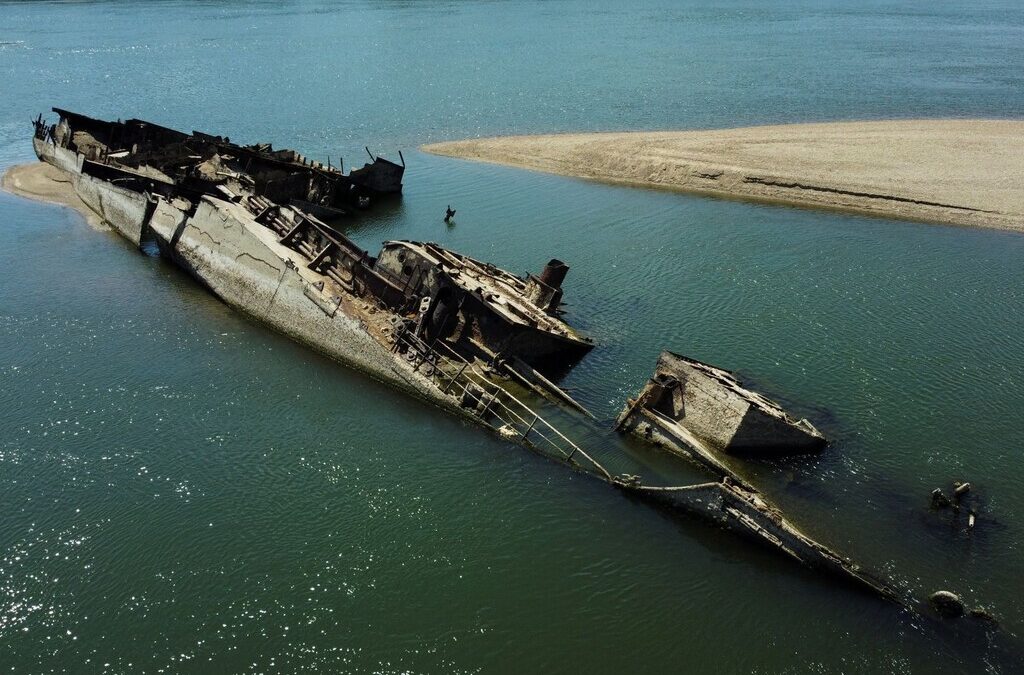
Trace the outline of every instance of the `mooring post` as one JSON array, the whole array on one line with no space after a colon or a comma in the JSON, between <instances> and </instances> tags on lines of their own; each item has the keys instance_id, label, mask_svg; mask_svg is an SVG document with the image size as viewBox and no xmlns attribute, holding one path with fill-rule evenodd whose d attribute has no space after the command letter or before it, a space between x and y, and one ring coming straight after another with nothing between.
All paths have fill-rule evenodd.
<instances>
[{"instance_id":1,"label":"mooring post","mask_svg":"<svg viewBox=\"0 0 1024 675\"><path fill-rule=\"evenodd\" d=\"M444 389L442 393L447 394L452 385L462 376L469 363L464 363L458 373L450 380L448 384Z\"/></svg>"},{"instance_id":2,"label":"mooring post","mask_svg":"<svg viewBox=\"0 0 1024 675\"><path fill-rule=\"evenodd\" d=\"M492 395L490 399L487 403L484 408L480 413L481 419L487 413L491 406L498 397L498 393L496 390Z\"/></svg>"},{"instance_id":3,"label":"mooring post","mask_svg":"<svg viewBox=\"0 0 1024 675\"><path fill-rule=\"evenodd\" d=\"M527 429L523 434L522 439L525 440L530 432L532 431L535 425L539 418L539 414L535 413L534 419L531 423Z\"/></svg>"}]
</instances>

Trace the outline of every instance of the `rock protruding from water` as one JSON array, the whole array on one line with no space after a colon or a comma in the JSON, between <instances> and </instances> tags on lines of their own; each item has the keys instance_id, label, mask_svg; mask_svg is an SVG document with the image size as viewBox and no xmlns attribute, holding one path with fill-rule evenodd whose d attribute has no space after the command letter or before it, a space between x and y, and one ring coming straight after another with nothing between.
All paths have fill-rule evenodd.
<instances>
[{"instance_id":1,"label":"rock protruding from water","mask_svg":"<svg viewBox=\"0 0 1024 675\"><path fill-rule=\"evenodd\" d=\"M997 624L998 622L996 618L989 611L982 607L977 607L970 610L969 614L972 618L991 623L992 624Z\"/></svg>"},{"instance_id":2,"label":"rock protruding from water","mask_svg":"<svg viewBox=\"0 0 1024 675\"><path fill-rule=\"evenodd\" d=\"M947 591L937 591L930 596L929 599L936 611L942 616L948 618L954 618L962 616L965 610L965 606L959 597L954 593Z\"/></svg>"},{"instance_id":3,"label":"rock protruding from water","mask_svg":"<svg viewBox=\"0 0 1024 675\"><path fill-rule=\"evenodd\" d=\"M946 508L951 505L951 501L945 495L940 488L935 488L931 494L931 502L932 508L939 509Z\"/></svg>"}]
</instances>

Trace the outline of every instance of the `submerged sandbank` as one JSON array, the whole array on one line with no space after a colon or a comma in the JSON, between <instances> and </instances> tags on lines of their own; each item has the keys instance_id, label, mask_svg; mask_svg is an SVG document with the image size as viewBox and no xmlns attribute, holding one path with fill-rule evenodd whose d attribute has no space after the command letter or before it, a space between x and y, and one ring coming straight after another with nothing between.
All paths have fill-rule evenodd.
<instances>
[{"instance_id":1,"label":"submerged sandbank","mask_svg":"<svg viewBox=\"0 0 1024 675\"><path fill-rule=\"evenodd\" d=\"M719 130L569 134L497 137L430 144L422 147L425 152L610 182L812 207L833 208L881 216L1024 231L1024 121L994 120L907 120L780 125Z\"/></svg>"},{"instance_id":2,"label":"submerged sandbank","mask_svg":"<svg viewBox=\"0 0 1024 675\"><path fill-rule=\"evenodd\" d=\"M0 188L12 193L29 199L68 206L79 212L92 227L102 227L102 219L83 202L76 192L68 174L45 162L34 162L8 168L0 178Z\"/></svg>"}]
</instances>

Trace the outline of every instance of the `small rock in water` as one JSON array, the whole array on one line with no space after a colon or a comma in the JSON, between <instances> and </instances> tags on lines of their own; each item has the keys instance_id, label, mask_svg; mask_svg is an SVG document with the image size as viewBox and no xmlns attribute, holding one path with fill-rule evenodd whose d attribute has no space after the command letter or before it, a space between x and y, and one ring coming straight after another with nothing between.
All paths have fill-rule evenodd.
<instances>
[{"instance_id":1,"label":"small rock in water","mask_svg":"<svg viewBox=\"0 0 1024 675\"><path fill-rule=\"evenodd\" d=\"M970 610L969 615L974 618L994 623L997 623L995 617L985 609L981 607L977 607Z\"/></svg>"},{"instance_id":2,"label":"small rock in water","mask_svg":"<svg viewBox=\"0 0 1024 675\"><path fill-rule=\"evenodd\" d=\"M951 592L947 591L937 591L930 596L929 599L936 610L941 616L951 618L962 616L965 610L964 605L958 596Z\"/></svg>"},{"instance_id":3,"label":"small rock in water","mask_svg":"<svg viewBox=\"0 0 1024 675\"><path fill-rule=\"evenodd\" d=\"M931 492L931 503L933 508L945 508L951 505L950 500L942 493L941 489L937 488Z\"/></svg>"}]
</instances>

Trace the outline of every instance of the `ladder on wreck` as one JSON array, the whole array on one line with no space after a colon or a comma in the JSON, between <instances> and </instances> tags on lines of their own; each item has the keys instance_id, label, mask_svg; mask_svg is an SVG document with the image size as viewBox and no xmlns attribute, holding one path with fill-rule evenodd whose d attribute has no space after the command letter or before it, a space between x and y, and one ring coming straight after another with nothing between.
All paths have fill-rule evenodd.
<instances>
[{"instance_id":1,"label":"ladder on wreck","mask_svg":"<svg viewBox=\"0 0 1024 675\"><path fill-rule=\"evenodd\" d=\"M413 371L425 376L446 396L504 437L515 440L609 482L619 483L623 478L614 476L603 466L532 408L505 389L489 381L483 373L444 342L436 340L428 345L403 324L395 335L392 352L402 351L413 366ZM353 244L349 248L341 235L332 231L314 218L293 207L299 219L291 221L283 217L278 206L265 197L253 195L248 197L245 205L256 221L276 233L281 244L299 253L309 260L308 267L329 277L352 292L356 266L364 264L365 254ZM341 276L340 271L347 269L352 276L347 279ZM407 289L395 287L404 295ZM329 256L334 259L324 265Z\"/></svg>"},{"instance_id":2,"label":"ladder on wreck","mask_svg":"<svg viewBox=\"0 0 1024 675\"><path fill-rule=\"evenodd\" d=\"M535 410L505 389L489 381L482 372L443 341L435 340L428 344L403 325L395 334L392 352L398 353L403 351L413 370L430 379L435 387L503 437L526 444L537 450L610 482L618 482L607 469L561 432Z\"/></svg>"}]
</instances>

